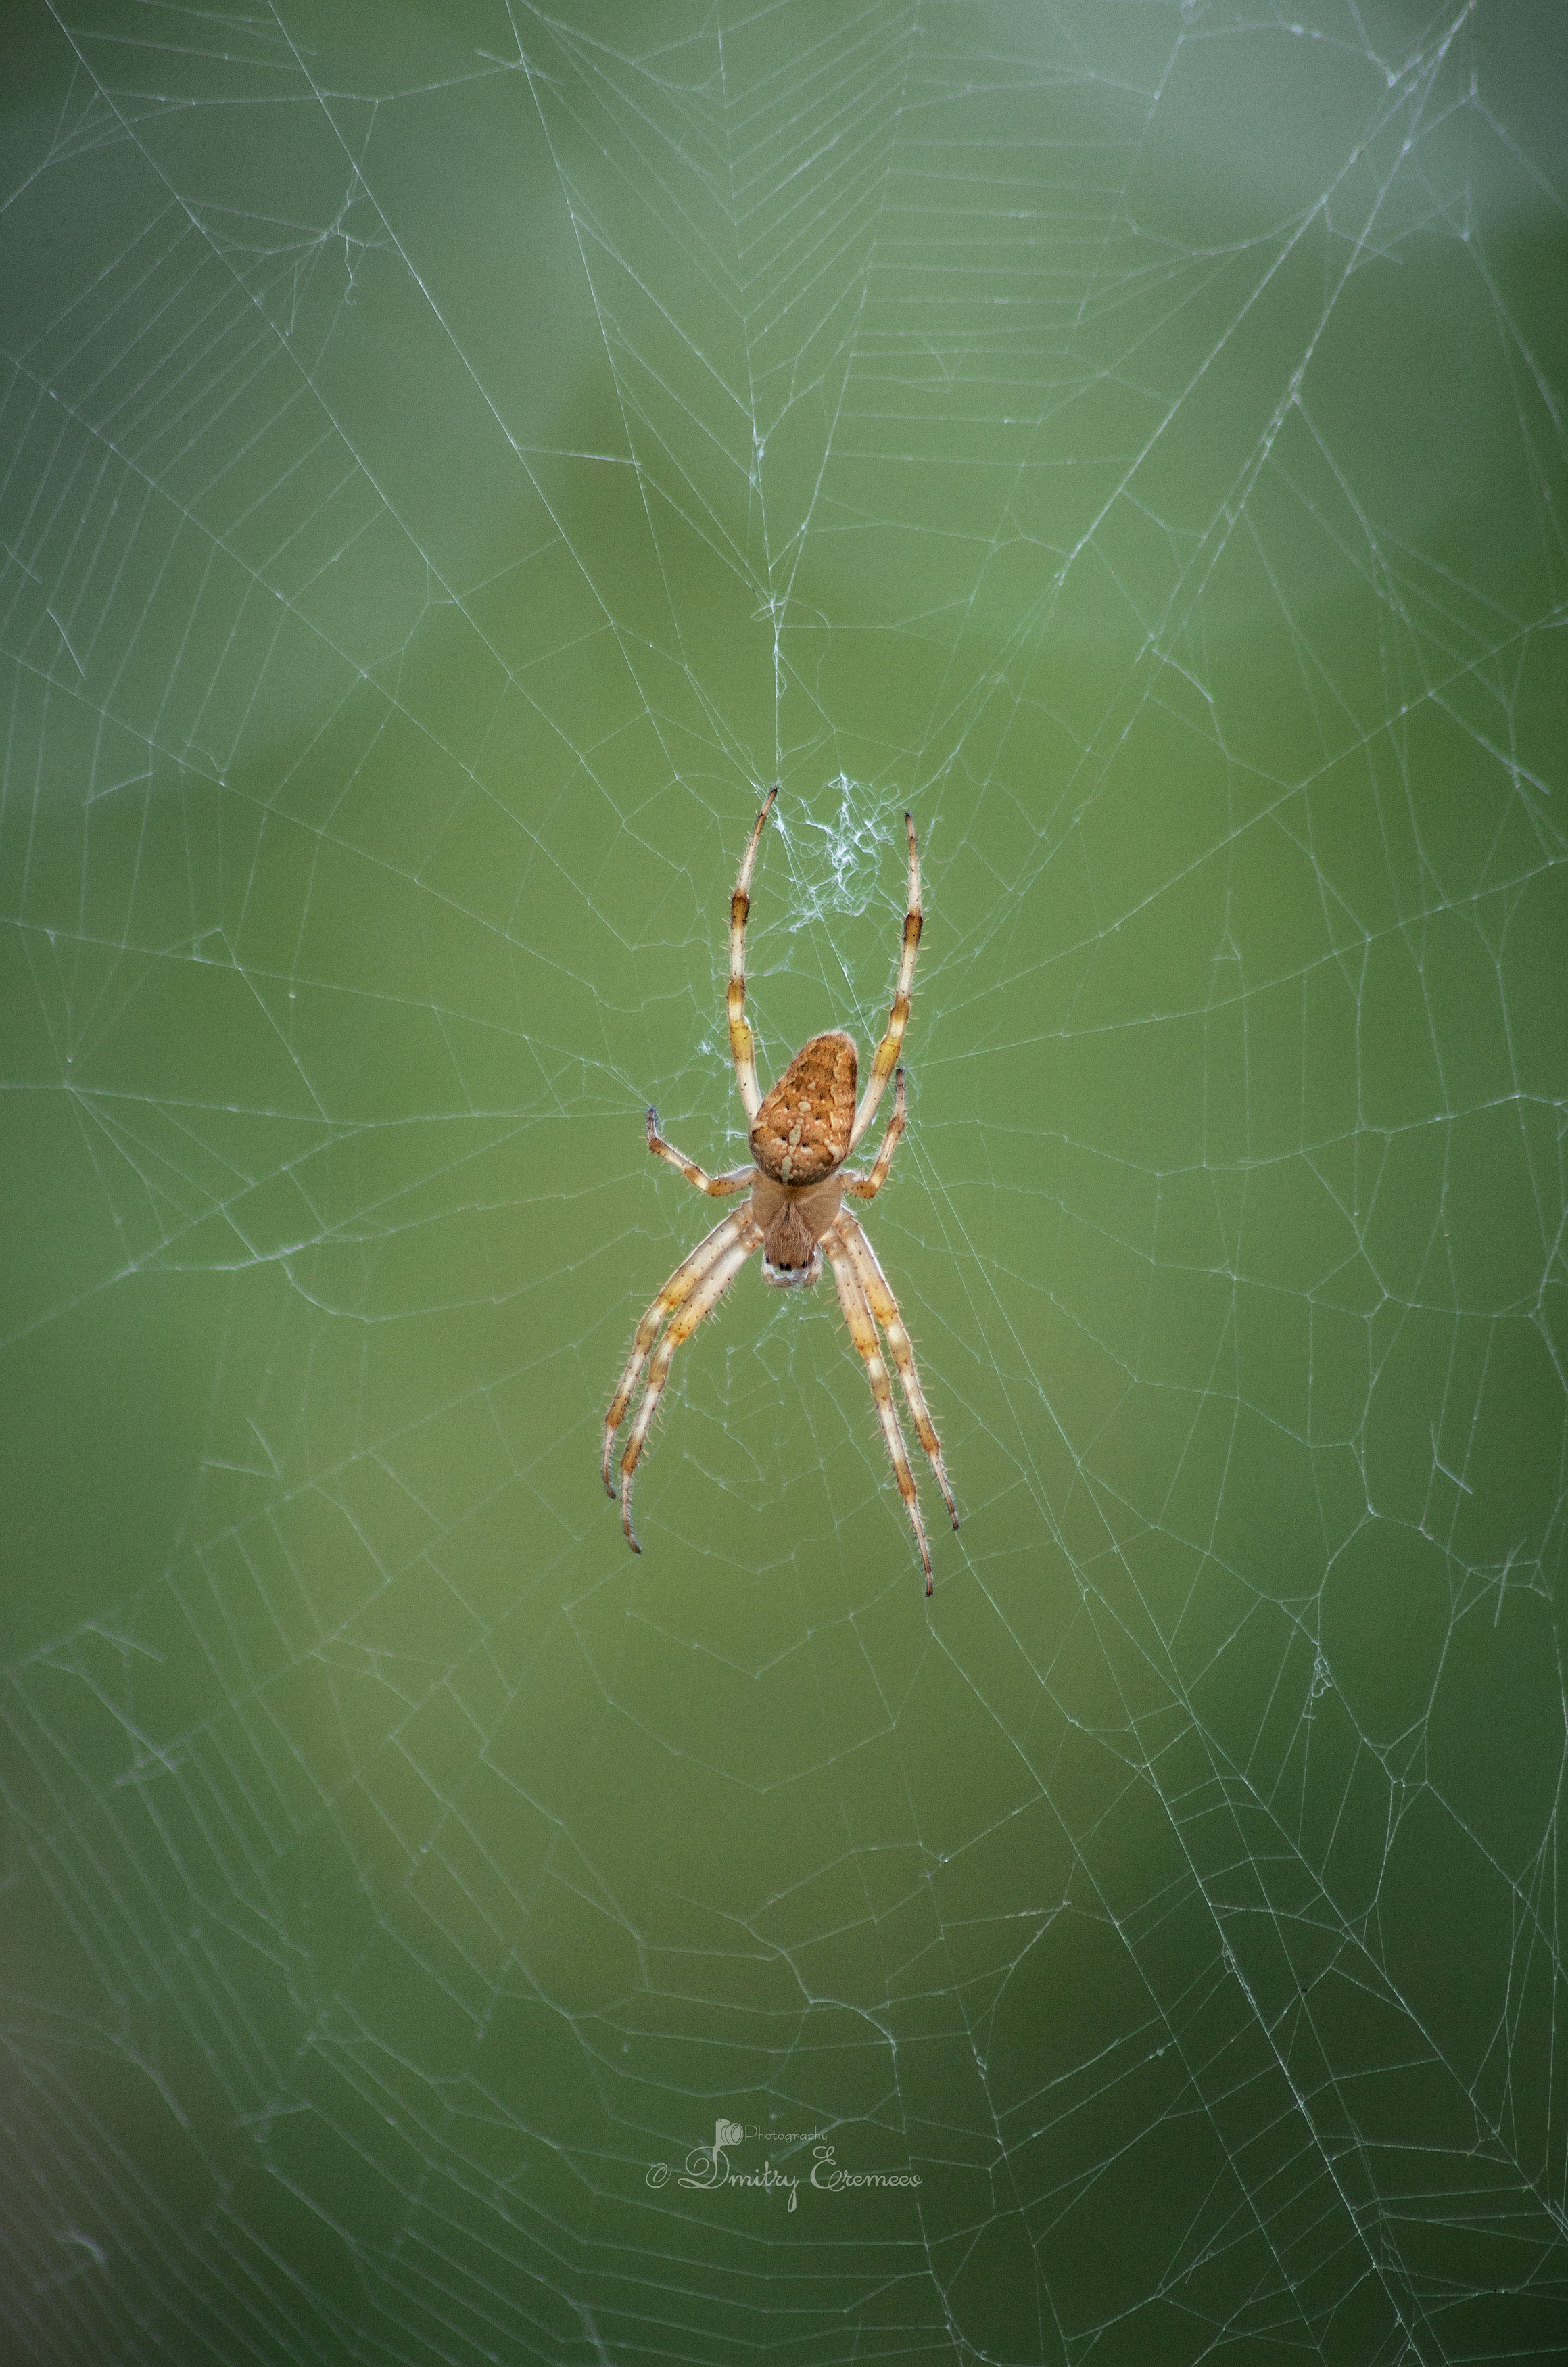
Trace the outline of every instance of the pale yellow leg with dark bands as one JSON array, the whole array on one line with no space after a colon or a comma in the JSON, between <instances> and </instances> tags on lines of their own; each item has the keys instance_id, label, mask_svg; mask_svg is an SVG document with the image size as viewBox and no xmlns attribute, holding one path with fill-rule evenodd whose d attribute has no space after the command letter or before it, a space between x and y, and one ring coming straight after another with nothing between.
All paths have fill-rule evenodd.
<instances>
[{"instance_id":1,"label":"pale yellow leg with dark bands","mask_svg":"<svg viewBox=\"0 0 1568 2367\"><path fill-rule=\"evenodd\" d=\"M894 1111L877 1157L868 1175L864 1177L845 1175L844 1184L846 1194L863 1202L874 1199L886 1182L897 1144L905 1128L905 1090L904 1070L900 1066L896 1074L896 1099Z\"/></svg>"},{"instance_id":2,"label":"pale yellow leg with dark bands","mask_svg":"<svg viewBox=\"0 0 1568 2367\"><path fill-rule=\"evenodd\" d=\"M863 1137L896 1066L908 1018L913 977L922 923L918 848L911 817L906 813L908 852L908 899L898 971L887 1029L875 1055L872 1070L852 1127L850 1147L852 1151Z\"/></svg>"},{"instance_id":3,"label":"pale yellow leg with dark bands","mask_svg":"<svg viewBox=\"0 0 1568 2367\"><path fill-rule=\"evenodd\" d=\"M770 790L757 819L741 866L731 901L730 934L730 975L728 994L728 1022L738 1087L749 1120L756 1117L761 1099L756 1076L754 1041L745 1015L745 981L744 947L752 870L761 832L779 793L777 784Z\"/></svg>"},{"instance_id":4,"label":"pale yellow leg with dark bands","mask_svg":"<svg viewBox=\"0 0 1568 2367\"><path fill-rule=\"evenodd\" d=\"M712 1178L698 1165L682 1155L659 1134L657 1110L650 1106L648 1112L648 1143L649 1151L676 1167L690 1184L710 1196L723 1196L749 1189L754 1179L755 1169L749 1167Z\"/></svg>"},{"instance_id":5,"label":"pale yellow leg with dark bands","mask_svg":"<svg viewBox=\"0 0 1568 2367\"><path fill-rule=\"evenodd\" d=\"M854 1218L841 1212L836 1228L845 1241L873 1313L884 1332L922 1447L928 1455L955 1531L959 1528L959 1517L945 1472L939 1438L923 1396L912 1349L895 1297L867 1237Z\"/></svg>"},{"instance_id":6,"label":"pale yellow leg with dark bands","mask_svg":"<svg viewBox=\"0 0 1568 2367\"><path fill-rule=\"evenodd\" d=\"M823 1241L831 1263L842 1309L853 1343L864 1365L897 1481L913 1527L926 1579L927 1595L933 1591L932 1563L919 1510L916 1489L871 1308L859 1278L847 1243L835 1227Z\"/></svg>"},{"instance_id":7,"label":"pale yellow leg with dark bands","mask_svg":"<svg viewBox=\"0 0 1568 2367\"><path fill-rule=\"evenodd\" d=\"M615 1435L624 1419L640 1371L667 1315L681 1307L706 1272L751 1222L749 1209L737 1210L721 1221L672 1273L637 1326L631 1354L605 1418L603 1474L607 1492L613 1499L617 1491L609 1475Z\"/></svg>"},{"instance_id":8,"label":"pale yellow leg with dark bands","mask_svg":"<svg viewBox=\"0 0 1568 2367\"><path fill-rule=\"evenodd\" d=\"M640 1552L631 1522L632 1484L636 1467L641 1455L677 1348L691 1335L711 1311L761 1240L761 1232L747 1210L726 1221L740 1227L737 1239L724 1249L673 1316L649 1362L646 1389L622 1459L622 1523L631 1550Z\"/></svg>"}]
</instances>

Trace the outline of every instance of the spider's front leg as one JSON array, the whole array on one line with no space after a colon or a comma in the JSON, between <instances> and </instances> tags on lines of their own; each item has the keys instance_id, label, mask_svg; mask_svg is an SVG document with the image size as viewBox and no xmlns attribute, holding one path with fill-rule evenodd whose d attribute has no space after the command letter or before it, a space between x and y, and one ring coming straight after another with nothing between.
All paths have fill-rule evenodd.
<instances>
[{"instance_id":1,"label":"spider's front leg","mask_svg":"<svg viewBox=\"0 0 1568 2367\"><path fill-rule=\"evenodd\" d=\"M734 1229L732 1237L723 1242L672 1317L649 1362L646 1389L621 1461L622 1526L633 1553L641 1552L632 1526L632 1488L636 1467L644 1448L676 1350L713 1310L740 1269L761 1241L761 1230L748 1208L739 1211L718 1229L720 1236ZM610 1452L606 1439L606 1467Z\"/></svg>"},{"instance_id":2,"label":"spider's front leg","mask_svg":"<svg viewBox=\"0 0 1568 2367\"><path fill-rule=\"evenodd\" d=\"M921 1445L928 1455L955 1532L960 1528L959 1516L946 1473L939 1438L923 1394L911 1345L895 1296L871 1244L858 1222L844 1210L835 1228L844 1241L873 1315L886 1334L888 1349L898 1375Z\"/></svg>"},{"instance_id":3,"label":"spider's front leg","mask_svg":"<svg viewBox=\"0 0 1568 2367\"><path fill-rule=\"evenodd\" d=\"M617 1491L610 1476L615 1435L626 1414L640 1373L667 1316L681 1308L716 1262L743 1236L751 1221L749 1209L739 1209L725 1218L675 1269L646 1312L637 1328L629 1359L605 1416L603 1474L606 1491L613 1499Z\"/></svg>"},{"instance_id":4,"label":"spider's front leg","mask_svg":"<svg viewBox=\"0 0 1568 2367\"><path fill-rule=\"evenodd\" d=\"M848 1241L838 1222L824 1238L847 1327L865 1369L894 1474L913 1529L930 1596L934 1587L932 1564L913 1478L872 1309Z\"/></svg>"}]
</instances>

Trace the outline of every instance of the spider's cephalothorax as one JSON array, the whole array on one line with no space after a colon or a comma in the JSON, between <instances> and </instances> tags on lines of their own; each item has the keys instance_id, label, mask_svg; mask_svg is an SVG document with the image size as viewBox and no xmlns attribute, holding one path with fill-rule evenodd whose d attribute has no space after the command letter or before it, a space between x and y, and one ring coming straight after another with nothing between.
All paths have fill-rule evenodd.
<instances>
[{"instance_id":1,"label":"spider's cephalothorax","mask_svg":"<svg viewBox=\"0 0 1568 2367\"><path fill-rule=\"evenodd\" d=\"M914 1529L930 1592L933 1590L931 1559L881 1344L884 1336L922 1446L929 1456L955 1530L959 1520L897 1301L862 1228L842 1206L845 1195L870 1201L883 1186L906 1121L904 1072L896 1063L907 1024L921 919L918 847L908 814L908 895L898 972L888 1025L857 1106L857 1049L847 1033L832 1029L809 1040L764 1099L758 1092L752 1036L745 1017L744 938L751 876L761 835L779 792L775 785L758 816L731 900L728 1025L738 1086L748 1117L754 1166L713 1178L660 1138L655 1109L648 1110L649 1150L681 1170L694 1185L714 1197L746 1192L749 1198L679 1265L639 1323L628 1363L605 1418L603 1473L610 1495L613 1443L647 1363L647 1385L620 1464L623 1524L629 1545L639 1551L630 1520L632 1483L676 1349L710 1312L750 1253L761 1248L764 1277L773 1285L813 1285L829 1257L851 1337L865 1365L893 1468ZM843 1162L862 1139L896 1070L894 1113L869 1175L841 1172Z\"/></svg>"}]
</instances>

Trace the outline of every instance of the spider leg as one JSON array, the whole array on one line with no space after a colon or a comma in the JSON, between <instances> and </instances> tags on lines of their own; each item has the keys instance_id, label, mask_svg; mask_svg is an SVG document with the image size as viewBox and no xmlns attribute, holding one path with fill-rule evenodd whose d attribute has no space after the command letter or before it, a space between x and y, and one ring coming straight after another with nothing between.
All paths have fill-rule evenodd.
<instances>
[{"instance_id":1,"label":"spider leg","mask_svg":"<svg viewBox=\"0 0 1568 2367\"><path fill-rule=\"evenodd\" d=\"M901 1066L897 1070L895 1108L876 1159L868 1175L864 1177L845 1175L843 1187L850 1196L864 1201L874 1198L886 1179L897 1146L905 1128L905 1071Z\"/></svg>"},{"instance_id":2,"label":"spider leg","mask_svg":"<svg viewBox=\"0 0 1568 2367\"><path fill-rule=\"evenodd\" d=\"M756 1074L754 1043L745 1014L744 939L750 903L750 884L761 834L779 793L777 784L771 789L759 814L742 862L731 902L730 933L730 975L728 994L728 1030L739 1090L749 1120L755 1118L761 1101Z\"/></svg>"},{"instance_id":3,"label":"spider leg","mask_svg":"<svg viewBox=\"0 0 1568 2367\"><path fill-rule=\"evenodd\" d=\"M676 1267L647 1310L637 1330L631 1354L606 1415L603 1470L607 1493L614 1499L616 1491L609 1474L614 1438L627 1410L638 1376L666 1316L681 1307L709 1270L751 1222L749 1208L732 1212Z\"/></svg>"},{"instance_id":4,"label":"spider leg","mask_svg":"<svg viewBox=\"0 0 1568 2367\"><path fill-rule=\"evenodd\" d=\"M836 1224L825 1236L824 1244L829 1257L843 1314L855 1347L864 1365L893 1469L915 1534L925 1575L927 1595L934 1591L932 1566L916 1490L873 1315L850 1248Z\"/></svg>"},{"instance_id":5,"label":"spider leg","mask_svg":"<svg viewBox=\"0 0 1568 2367\"><path fill-rule=\"evenodd\" d=\"M874 1316L884 1331L921 1444L927 1454L946 1504L954 1532L959 1528L959 1518L945 1471L939 1438L924 1398L910 1342L901 1319L897 1300L866 1235L856 1220L845 1212L837 1219L837 1229L844 1240Z\"/></svg>"},{"instance_id":6,"label":"spider leg","mask_svg":"<svg viewBox=\"0 0 1568 2367\"><path fill-rule=\"evenodd\" d=\"M896 1066L908 1018L911 990L922 920L917 842L911 817L906 814L908 852L908 902L904 924L901 956L886 1033L879 1046L854 1121L849 1146L852 1151L863 1137Z\"/></svg>"},{"instance_id":7,"label":"spider leg","mask_svg":"<svg viewBox=\"0 0 1568 2367\"><path fill-rule=\"evenodd\" d=\"M648 1113L648 1143L650 1153L663 1159L680 1170L690 1184L710 1196L723 1196L747 1189L754 1180L755 1169L748 1167L712 1178L700 1166L687 1159L659 1134L657 1110L649 1106Z\"/></svg>"},{"instance_id":8,"label":"spider leg","mask_svg":"<svg viewBox=\"0 0 1568 2367\"><path fill-rule=\"evenodd\" d=\"M631 1508L633 1478L678 1346L692 1334L711 1311L761 1240L761 1229L747 1211L739 1211L719 1230L735 1228L735 1236L720 1251L673 1316L649 1362L646 1388L621 1463L622 1525L632 1551L640 1552L632 1526Z\"/></svg>"}]
</instances>

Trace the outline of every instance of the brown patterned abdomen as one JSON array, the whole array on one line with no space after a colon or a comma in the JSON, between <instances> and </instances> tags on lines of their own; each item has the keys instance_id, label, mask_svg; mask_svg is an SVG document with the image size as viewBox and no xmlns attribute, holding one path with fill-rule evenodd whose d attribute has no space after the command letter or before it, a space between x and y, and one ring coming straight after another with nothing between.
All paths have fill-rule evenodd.
<instances>
[{"instance_id":1,"label":"brown patterned abdomen","mask_svg":"<svg viewBox=\"0 0 1568 2367\"><path fill-rule=\"evenodd\" d=\"M838 1168L847 1154L856 1103L857 1055L853 1040L842 1031L830 1031L812 1038L793 1059L784 1074L762 1101L749 1135L752 1154L762 1172L782 1184L796 1186L817 1183Z\"/></svg>"}]
</instances>

